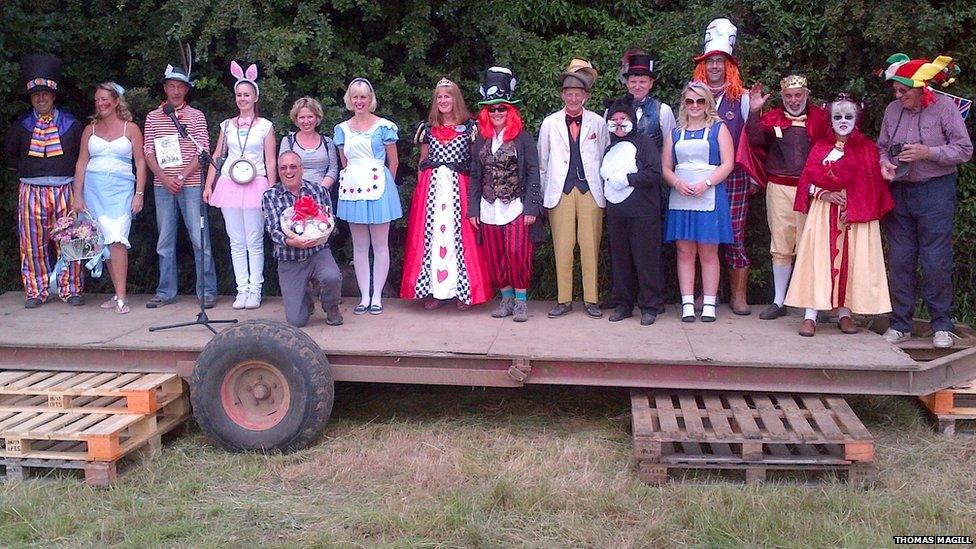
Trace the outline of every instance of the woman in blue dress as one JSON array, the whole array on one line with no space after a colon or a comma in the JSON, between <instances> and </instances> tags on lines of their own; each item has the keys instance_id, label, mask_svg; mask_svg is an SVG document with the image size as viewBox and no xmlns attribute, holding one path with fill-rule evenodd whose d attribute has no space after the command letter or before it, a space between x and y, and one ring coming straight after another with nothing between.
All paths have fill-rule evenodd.
<instances>
[{"instance_id":1,"label":"woman in blue dress","mask_svg":"<svg viewBox=\"0 0 976 549\"><path fill-rule=\"evenodd\" d=\"M401 202L394 180L398 165L397 148L397 126L392 122L373 114L377 104L373 87L366 78L355 78L350 82L344 97L345 107L354 114L351 118L335 127L333 140L338 149L343 170L339 174L337 217L348 222L353 242L353 256L355 273L362 300L353 310L354 314L381 314L383 310L381 294L389 271L390 259L388 242L390 222L402 216ZM369 264L370 247L373 254L372 273Z\"/></svg>"},{"instance_id":2,"label":"woman in blue dress","mask_svg":"<svg viewBox=\"0 0 976 549\"><path fill-rule=\"evenodd\" d=\"M675 241L677 249L677 270L682 303L682 322L695 322L694 293L696 259L700 261L703 292L703 306L701 317L702 322L715 322L715 310L720 271L718 245L733 242L731 219L724 181L734 167L734 149L731 134L716 112L714 96L706 85L692 81L683 89L676 127L664 140L662 159L664 180L671 186L665 236L667 241Z\"/></svg>"},{"instance_id":3,"label":"woman in blue dress","mask_svg":"<svg viewBox=\"0 0 976 549\"><path fill-rule=\"evenodd\" d=\"M124 89L113 81L97 85L94 95L95 113L90 124L83 132L80 151L76 167L73 198L75 211L89 211L94 218L103 237L108 270L115 294L100 305L104 309L112 309L120 315L130 312L126 288L128 267L129 233L133 216L143 209L146 178L146 166L143 148L143 137L138 125L132 122L132 116L123 95Z\"/></svg>"}]
</instances>

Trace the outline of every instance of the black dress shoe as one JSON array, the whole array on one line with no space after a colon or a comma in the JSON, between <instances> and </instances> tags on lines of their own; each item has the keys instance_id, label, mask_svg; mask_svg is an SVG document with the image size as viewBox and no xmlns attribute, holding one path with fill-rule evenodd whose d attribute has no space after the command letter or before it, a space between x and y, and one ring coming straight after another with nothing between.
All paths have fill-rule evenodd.
<instances>
[{"instance_id":1,"label":"black dress shoe","mask_svg":"<svg viewBox=\"0 0 976 549\"><path fill-rule=\"evenodd\" d=\"M211 309L215 307L216 301L216 296L204 296L204 309Z\"/></svg>"},{"instance_id":2,"label":"black dress shoe","mask_svg":"<svg viewBox=\"0 0 976 549\"><path fill-rule=\"evenodd\" d=\"M565 315L572 311L572 302L568 303L557 303L549 312L547 316L550 318L557 318Z\"/></svg>"},{"instance_id":3,"label":"black dress shoe","mask_svg":"<svg viewBox=\"0 0 976 549\"><path fill-rule=\"evenodd\" d=\"M646 311L641 314L640 324L643 326L648 326L653 324L656 320L657 314L649 311Z\"/></svg>"},{"instance_id":4,"label":"black dress shoe","mask_svg":"<svg viewBox=\"0 0 976 549\"><path fill-rule=\"evenodd\" d=\"M71 306L82 306L85 304L85 300L84 296L80 295L72 295L67 298L66 303Z\"/></svg>"},{"instance_id":5,"label":"black dress shoe","mask_svg":"<svg viewBox=\"0 0 976 549\"><path fill-rule=\"evenodd\" d=\"M339 310L338 304L334 307L326 310L326 324L330 326L338 326L343 324L343 318Z\"/></svg>"},{"instance_id":6,"label":"black dress shoe","mask_svg":"<svg viewBox=\"0 0 976 549\"><path fill-rule=\"evenodd\" d=\"M596 303L584 302L585 311L588 316L592 318L600 318L604 315Z\"/></svg>"},{"instance_id":7,"label":"black dress shoe","mask_svg":"<svg viewBox=\"0 0 976 549\"><path fill-rule=\"evenodd\" d=\"M41 307L43 303L42 299L36 298L28 298L25 302L25 309L33 309Z\"/></svg>"},{"instance_id":8,"label":"black dress shoe","mask_svg":"<svg viewBox=\"0 0 976 549\"><path fill-rule=\"evenodd\" d=\"M632 308L617 306L609 318L609 322L617 322L623 320L632 316Z\"/></svg>"},{"instance_id":9,"label":"black dress shoe","mask_svg":"<svg viewBox=\"0 0 976 549\"><path fill-rule=\"evenodd\" d=\"M771 303L760 313L759 318L762 320L773 320L787 315L788 311L785 306L781 306Z\"/></svg>"}]
</instances>

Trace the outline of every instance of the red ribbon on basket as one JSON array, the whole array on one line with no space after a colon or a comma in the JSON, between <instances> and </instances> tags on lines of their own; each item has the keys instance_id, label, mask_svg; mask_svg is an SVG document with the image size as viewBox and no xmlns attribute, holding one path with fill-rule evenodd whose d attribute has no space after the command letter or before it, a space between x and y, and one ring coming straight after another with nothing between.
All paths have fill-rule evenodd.
<instances>
[{"instance_id":1,"label":"red ribbon on basket","mask_svg":"<svg viewBox=\"0 0 976 549\"><path fill-rule=\"evenodd\" d=\"M293 221L303 221L316 218L322 214L321 206L308 196L304 196L297 199L293 207L294 211L292 218Z\"/></svg>"}]
</instances>

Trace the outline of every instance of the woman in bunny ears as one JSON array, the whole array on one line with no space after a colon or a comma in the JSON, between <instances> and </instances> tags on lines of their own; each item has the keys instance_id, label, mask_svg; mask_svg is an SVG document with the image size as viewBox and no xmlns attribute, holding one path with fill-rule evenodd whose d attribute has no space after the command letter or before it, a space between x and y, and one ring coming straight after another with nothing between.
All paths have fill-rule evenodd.
<instances>
[{"instance_id":1,"label":"woman in bunny ears","mask_svg":"<svg viewBox=\"0 0 976 549\"><path fill-rule=\"evenodd\" d=\"M244 71L236 61L231 61L231 73L236 79L234 89L239 115L222 122L214 156L219 166L219 177L213 165L209 170L202 198L211 205L221 209L230 243L231 254L238 294L233 304L234 309L257 309L261 303L264 261L263 220L261 201L264 191L276 183L275 139L272 122L258 115L259 88L256 82L259 70L253 63Z\"/></svg>"},{"instance_id":2,"label":"woman in bunny ears","mask_svg":"<svg viewBox=\"0 0 976 549\"><path fill-rule=\"evenodd\" d=\"M374 114L377 104L372 84L366 78L354 78L347 88L344 98L346 108L353 113L353 117L334 127L334 142L338 149L343 169L340 173L337 216L349 223L353 244L354 269L362 300L353 310L354 314L381 314L383 310L381 293L386 281L390 265L389 246L389 223L403 216L399 195L394 183L398 162L396 145L398 128L393 122ZM370 247L374 259L371 273L369 263Z\"/></svg>"}]
</instances>

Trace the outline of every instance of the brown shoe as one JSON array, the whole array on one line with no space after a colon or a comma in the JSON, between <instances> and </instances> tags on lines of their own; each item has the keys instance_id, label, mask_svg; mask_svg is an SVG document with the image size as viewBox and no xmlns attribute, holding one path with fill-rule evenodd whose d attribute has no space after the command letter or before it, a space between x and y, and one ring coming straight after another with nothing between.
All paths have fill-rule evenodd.
<instances>
[{"instance_id":1,"label":"brown shoe","mask_svg":"<svg viewBox=\"0 0 976 549\"><path fill-rule=\"evenodd\" d=\"M858 327L854 323L850 316L841 316L838 321L838 326L841 332L848 334L855 334L859 332Z\"/></svg>"},{"instance_id":2,"label":"brown shoe","mask_svg":"<svg viewBox=\"0 0 976 549\"><path fill-rule=\"evenodd\" d=\"M816 325L815 320L805 319L802 324L798 332L799 335L805 337L814 337L816 329Z\"/></svg>"}]
</instances>

